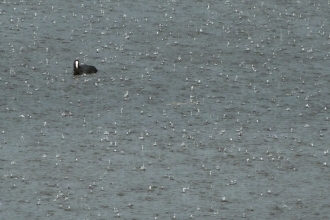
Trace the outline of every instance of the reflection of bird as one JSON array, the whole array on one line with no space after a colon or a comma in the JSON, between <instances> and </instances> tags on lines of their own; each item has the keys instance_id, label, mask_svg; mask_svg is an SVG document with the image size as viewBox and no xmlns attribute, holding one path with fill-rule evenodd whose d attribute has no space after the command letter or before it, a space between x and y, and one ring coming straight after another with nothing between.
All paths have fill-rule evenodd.
<instances>
[{"instance_id":1,"label":"reflection of bird","mask_svg":"<svg viewBox=\"0 0 330 220\"><path fill-rule=\"evenodd\" d=\"M90 74L95 73L98 71L94 66L88 65L80 65L79 60L75 60L74 63L74 73L73 71L74 75Z\"/></svg>"}]
</instances>

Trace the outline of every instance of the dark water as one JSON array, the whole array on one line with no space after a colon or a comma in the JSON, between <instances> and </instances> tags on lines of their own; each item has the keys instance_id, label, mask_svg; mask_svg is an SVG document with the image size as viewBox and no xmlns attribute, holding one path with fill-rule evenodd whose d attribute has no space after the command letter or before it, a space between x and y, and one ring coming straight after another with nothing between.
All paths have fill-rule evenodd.
<instances>
[{"instance_id":1,"label":"dark water","mask_svg":"<svg viewBox=\"0 0 330 220\"><path fill-rule=\"evenodd\" d=\"M330 213L329 140L329 91L330 1L269 1L252 3L248 1L125 1L20 1L2 0L0 6L1 115L0 134L0 219L115 219L232 219L328 219ZM72 78L73 62L76 58L99 69L99 74Z\"/></svg>"}]
</instances>

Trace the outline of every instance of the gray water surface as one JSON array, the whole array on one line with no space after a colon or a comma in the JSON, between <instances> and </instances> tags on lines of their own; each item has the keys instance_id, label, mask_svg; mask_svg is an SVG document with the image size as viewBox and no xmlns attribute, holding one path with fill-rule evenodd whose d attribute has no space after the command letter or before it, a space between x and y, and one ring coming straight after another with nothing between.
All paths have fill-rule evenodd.
<instances>
[{"instance_id":1,"label":"gray water surface","mask_svg":"<svg viewBox=\"0 0 330 220\"><path fill-rule=\"evenodd\" d=\"M112 1L108 0L90 1L17 1L5 0L0 2L0 62L1 66L0 131L0 219L242 219L327 219L330 215L329 135L330 81L329 73L330 21L329 1L213 1L184 0L180 1ZM99 71L96 75L72 77L73 60L78 59L84 63L96 66Z\"/></svg>"}]
</instances>

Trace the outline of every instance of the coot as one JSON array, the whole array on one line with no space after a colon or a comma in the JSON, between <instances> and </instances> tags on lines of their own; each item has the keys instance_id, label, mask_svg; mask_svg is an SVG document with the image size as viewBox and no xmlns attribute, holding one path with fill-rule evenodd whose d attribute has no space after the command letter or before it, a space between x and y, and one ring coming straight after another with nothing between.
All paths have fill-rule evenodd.
<instances>
[{"instance_id":1,"label":"coot","mask_svg":"<svg viewBox=\"0 0 330 220\"><path fill-rule=\"evenodd\" d=\"M74 63L73 67L74 69L74 75L90 74L95 73L98 71L94 66L88 65L80 65L79 60L75 60Z\"/></svg>"}]
</instances>

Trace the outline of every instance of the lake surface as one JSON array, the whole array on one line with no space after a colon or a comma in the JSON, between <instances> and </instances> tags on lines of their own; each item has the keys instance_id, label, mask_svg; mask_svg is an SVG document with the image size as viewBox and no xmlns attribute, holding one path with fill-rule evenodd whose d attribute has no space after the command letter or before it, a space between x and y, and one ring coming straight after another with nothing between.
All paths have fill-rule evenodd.
<instances>
[{"instance_id":1,"label":"lake surface","mask_svg":"<svg viewBox=\"0 0 330 220\"><path fill-rule=\"evenodd\" d=\"M193 0L147 1L107 0L74 2L42 0L35 1L3 0L0 4L0 61L2 72L0 76L1 93L0 104L0 219L255 219L326 219L330 216L329 133L330 84L329 67L330 39L330 1L266 1L262 2L238 1L201 1ZM98 74L73 77L73 62L76 58L99 69Z\"/></svg>"}]
</instances>

